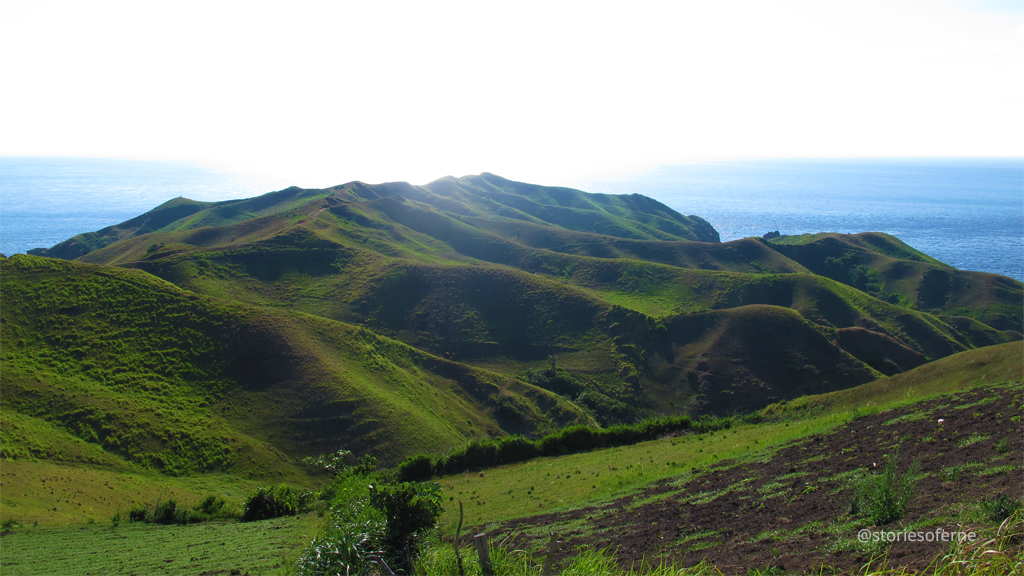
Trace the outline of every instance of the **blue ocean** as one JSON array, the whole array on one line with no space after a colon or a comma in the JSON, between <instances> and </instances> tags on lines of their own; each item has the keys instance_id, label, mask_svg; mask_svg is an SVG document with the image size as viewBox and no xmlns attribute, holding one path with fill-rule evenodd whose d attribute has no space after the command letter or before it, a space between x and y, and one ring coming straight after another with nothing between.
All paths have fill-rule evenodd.
<instances>
[{"instance_id":1,"label":"blue ocean","mask_svg":"<svg viewBox=\"0 0 1024 576\"><path fill-rule=\"evenodd\" d=\"M135 217L175 197L184 196L197 200L211 201L250 197L287 186L258 180L189 163L79 158L21 157L0 157L0 252L10 255L38 247L49 247L80 233L97 230Z\"/></svg>"},{"instance_id":2,"label":"blue ocean","mask_svg":"<svg viewBox=\"0 0 1024 576\"><path fill-rule=\"evenodd\" d=\"M906 243L956 268L996 273L1024 281L1024 159L835 159L831 160L772 160L713 162L662 167L623 180L587 182L586 191L612 193L638 193L653 197L682 213L704 217L719 231L723 242L777 230L784 235L825 232L852 233L877 230L897 237Z\"/></svg>"},{"instance_id":3,"label":"blue ocean","mask_svg":"<svg viewBox=\"0 0 1024 576\"><path fill-rule=\"evenodd\" d=\"M578 187L590 192L638 193L650 196L681 212L705 217L720 233L723 241L779 230L782 234L883 231L957 268L997 273L1024 281L1024 159L859 159L855 160L774 160L711 162L661 167L621 180L594 180ZM96 230L132 218L172 198L182 196L198 200L221 200L250 197L288 186L287 182L260 180L192 164L102 159L0 157L0 252L10 254L53 245L79 233Z\"/></svg>"}]
</instances>

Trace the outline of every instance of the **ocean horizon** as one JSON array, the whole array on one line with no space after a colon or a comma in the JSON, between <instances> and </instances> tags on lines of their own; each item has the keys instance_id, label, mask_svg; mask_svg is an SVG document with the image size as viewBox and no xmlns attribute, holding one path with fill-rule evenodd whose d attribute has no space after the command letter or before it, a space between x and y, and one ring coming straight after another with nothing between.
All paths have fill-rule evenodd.
<instances>
[{"instance_id":1,"label":"ocean horizon","mask_svg":"<svg viewBox=\"0 0 1024 576\"><path fill-rule=\"evenodd\" d=\"M645 194L684 214L700 216L712 224L725 241L777 231L785 235L825 232L884 232L956 268L1002 274L1024 282L1024 158L877 159L757 160L710 162L658 167L628 178L590 181L579 187L588 192ZM285 187L282 183L188 163L78 158L0 157L0 251L8 255L39 247L49 247L78 234L96 230L128 220L180 195L205 202L251 197Z\"/></svg>"}]
</instances>

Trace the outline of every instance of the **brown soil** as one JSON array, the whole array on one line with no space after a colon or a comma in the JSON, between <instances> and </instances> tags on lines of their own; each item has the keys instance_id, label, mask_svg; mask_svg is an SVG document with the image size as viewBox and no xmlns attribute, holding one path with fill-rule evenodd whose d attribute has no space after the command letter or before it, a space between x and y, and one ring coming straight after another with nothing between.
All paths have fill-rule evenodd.
<instances>
[{"instance_id":1,"label":"brown soil","mask_svg":"<svg viewBox=\"0 0 1024 576\"><path fill-rule=\"evenodd\" d=\"M560 554L562 559L581 547L612 548L622 567L663 556L690 566L705 560L727 574L745 574L749 568L801 573L857 570L870 561L877 567L885 547L858 544L857 531L873 524L867 517L851 515L852 483L860 468L869 473L881 471L884 456L899 447L900 471L917 461L922 474L905 517L879 530L960 530L956 518L967 506L1005 493L1019 500L1024 494L1024 428L1020 420L1020 388L981 388L887 412L861 417L830 432L784 447L759 461L723 461L687 481L667 478L639 494L604 505L513 520L502 525L491 534L511 536L516 545L540 549L541 538L523 532L576 519L573 529L559 535L569 543ZM946 550L946 544L896 542L887 548L888 566L923 569ZM951 480L950 466L973 465ZM979 520L970 527L995 526Z\"/></svg>"}]
</instances>

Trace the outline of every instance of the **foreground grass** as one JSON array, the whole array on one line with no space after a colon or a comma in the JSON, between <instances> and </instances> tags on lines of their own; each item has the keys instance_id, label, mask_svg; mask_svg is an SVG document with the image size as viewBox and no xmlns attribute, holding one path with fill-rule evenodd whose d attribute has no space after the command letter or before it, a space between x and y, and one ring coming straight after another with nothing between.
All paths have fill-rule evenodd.
<instances>
[{"instance_id":1,"label":"foreground grass","mask_svg":"<svg viewBox=\"0 0 1024 576\"><path fill-rule=\"evenodd\" d=\"M454 526L458 521L458 500L464 502L464 524L470 526L573 508L631 494L659 480L700 473L703 468L725 459L745 457L754 460L765 458L775 449L806 436L822 432L849 421L848 414L828 414L799 421L740 426L710 433L666 438L627 446L564 456L540 458L527 462L442 477L439 481L442 487L446 509L441 521L443 525Z\"/></svg>"},{"instance_id":2,"label":"foreground grass","mask_svg":"<svg viewBox=\"0 0 1024 576\"><path fill-rule=\"evenodd\" d=\"M1024 553L1019 545L1024 535L1023 514L1019 511L998 526L980 530L980 539L973 543L951 544L946 553L939 555L923 570L891 566L888 552L873 556L862 567L844 573L852 575L875 576L913 576L927 574L938 576L997 576L1024 575ZM663 558L622 567L616 562L612 547L599 550L582 549L572 556L551 563L550 569L545 572L546 554L535 555L523 550L510 550L501 543L488 542L489 573L499 576L522 576L553 572L565 576L613 575L618 576L724 576L720 569L704 561L692 566L686 566ZM415 565L415 573L426 575L447 575L463 573L469 576L483 575L482 560L469 544L464 543L458 552L451 544L433 539ZM791 573L774 566L748 567L747 576L777 576ZM841 573L822 566L808 574L824 575Z\"/></svg>"},{"instance_id":3,"label":"foreground grass","mask_svg":"<svg viewBox=\"0 0 1024 576\"><path fill-rule=\"evenodd\" d=\"M203 574L294 574L296 560L310 540L321 528L324 520L312 514L248 523L207 523L184 526L164 526L148 524L87 524L60 528L18 527L2 538L2 572L5 576L51 574L171 574L180 575Z\"/></svg>"}]
</instances>

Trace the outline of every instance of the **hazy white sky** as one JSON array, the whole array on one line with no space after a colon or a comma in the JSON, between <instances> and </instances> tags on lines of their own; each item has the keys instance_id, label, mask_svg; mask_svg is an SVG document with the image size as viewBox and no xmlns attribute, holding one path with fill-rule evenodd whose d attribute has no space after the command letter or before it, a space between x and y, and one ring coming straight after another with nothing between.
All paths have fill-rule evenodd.
<instances>
[{"instance_id":1,"label":"hazy white sky","mask_svg":"<svg viewBox=\"0 0 1024 576\"><path fill-rule=\"evenodd\" d=\"M657 165L724 157L907 156L1024 156L1024 12L1017 2L932 0L614 2L326 2L312 3L83 1L1 0L0 11L0 155L68 155L204 161L236 170L268 174L302 186L327 186L351 180L425 182L447 174L460 175L490 171L520 180L567 185Z\"/></svg>"}]
</instances>

